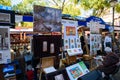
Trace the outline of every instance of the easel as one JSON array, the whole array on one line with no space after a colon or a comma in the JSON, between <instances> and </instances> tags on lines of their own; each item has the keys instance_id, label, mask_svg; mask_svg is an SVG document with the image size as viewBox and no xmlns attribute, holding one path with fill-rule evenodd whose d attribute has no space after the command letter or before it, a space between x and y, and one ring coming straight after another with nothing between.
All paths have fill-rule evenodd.
<instances>
[{"instance_id":1,"label":"easel","mask_svg":"<svg viewBox=\"0 0 120 80\"><path fill-rule=\"evenodd\" d=\"M51 56L53 57L48 57L40 58L40 71L39 80L42 80L42 73L44 72L45 73L43 70L43 69L48 67L56 65L54 64L55 62L55 56Z\"/></svg>"}]
</instances>

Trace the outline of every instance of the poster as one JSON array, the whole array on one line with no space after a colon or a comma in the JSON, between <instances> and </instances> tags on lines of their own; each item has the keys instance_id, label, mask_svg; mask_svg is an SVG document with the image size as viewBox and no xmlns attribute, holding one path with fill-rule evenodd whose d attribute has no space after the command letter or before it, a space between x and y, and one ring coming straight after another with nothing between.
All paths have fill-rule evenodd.
<instances>
[{"instance_id":1,"label":"poster","mask_svg":"<svg viewBox=\"0 0 120 80\"><path fill-rule=\"evenodd\" d=\"M72 65L68 67L66 67L66 70L68 75L70 79L71 80L76 80L81 76L83 76L83 72L79 64L75 64L73 65Z\"/></svg>"},{"instance_id":2,"label":"poster","mask_svg":"<svg viewBox=\"0 0 120 80\"><path fill-rule=\"evenodd\" d=\"M62 16L61 18L62 14L61 16L61 11L62 10L53 8L40 6L35 5L34 7L34 11L33 15L34 19L34 24L33 31L36 32L61 32L62 27L61 20Z\"/></svg>"},{"instance_id":3,"label":"poster","mask_svg":"<svg viewBox=\"0 0 120 80\"><path fill-rule=\"evenodd\" d=\"M100 26L99 28L100 24L97 22L89 21L91 22L87 23L87 26L90 27L90 32L91 34L95 34L99 33L99 30Z\"/></svg>"},{"instance_id":4,"label":"poster","mask_svg":"<svg viewBox=\"0 0 120 80\"><path fill-rule=\"evenodd\" d=\"M73 26L74 27L70 26L66 26L66 35L69 36L75 36L76 34L76 28Z\"/></svg>"},{"instance_id":5,"label":"poster","mask_svg":"<svg viewBox=\"0 0 120 80\"><path fill-rule=\"evenodd\" d=\"M5 27L1 26L0 27L0 64L3 64L11 62L11 58L10 49L10 39L9 26L3 26Z\"/></svg>"},{"instance_id":6,"label":"poster","mask_svg":"<svg viewBox=\"0 0 120 80\"><path fill-rule=\"evenodd\" d=\"M99 34L90 34L90 53L92 54L96 54L98 49L99 51L101 48L101 35Z\"/></svg>"},{"instance_id":7,"label":"poster","mask_svg":"<svg viewBox=\"0 0 120 80\"><path fill-rule=\"evenodd\" d=\"M62 19L62 24L64 28L63 27L64 30L63 31L64 35L63 33L64 39L69 38L77 38L78 36L77 30L78 22L77 21L69 20Z\"/></svg>"},{"instance_id":8,"label":"poster","mask_svg":"<svg viewBox=\"0 0 120 80\"><path fill-rule=\"evenodd\" d=\"M81 43L79 38L78 37L77 29L78 23L77 21L70 20L66 20L62 19L63 28L64 30L63 31L64 35L63 33L64 45L64 51L67 51L69 56L72 56L82 54L83 52L81 48Z\"/></svg>"}]
</instances>

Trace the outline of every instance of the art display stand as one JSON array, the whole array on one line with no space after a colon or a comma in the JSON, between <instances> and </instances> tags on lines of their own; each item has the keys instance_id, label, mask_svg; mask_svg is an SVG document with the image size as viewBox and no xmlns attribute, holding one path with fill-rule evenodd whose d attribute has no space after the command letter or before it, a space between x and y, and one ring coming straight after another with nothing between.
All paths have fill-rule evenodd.
<instances>
[{"instance_id":1,"label":"art display stand","mask_svg":"<svg viewBox=\"0 0 120 80\"><path fill-rule=\"evenodd\" d=\"M11 59L10 46L10 37L9 26L0 26L0 65L1 69L0 67L1 70L0 71L1 75L4 75L0 78L3 80L5 79L5 80L10 80L10 77L15 77L15 75L14 75L9 77L8 75L7 79L4 77L8 74L10 74L9 72L10 71L5 70L7 71L4 71L5 67L7 69L6 67L9 66L7 64L11 63ZM15 74L14 72L12 73L11 74L13 74L14 73ZM12 70L14 71L16 70ZM8 69L8 70L9 70L10 69ZM3 78L4 78L4 79L3 79Z\"/></svg>"},{"instance_id":2,"label":"art display stand","mask_svg":"<svg viewBox=\"0 0 120 80\"><path fill-rule=\"evenodd\" d=\"M78 24L77 21L73 20L67 20L63 19L62 21L64 34L63 35L64 37L63 38L64 50L63 50L65 54L66 58L65 56L66 62L68 65L73 63L77 61L77 55L82 55L83 52L81 48L81 43L79 38L78 37L77 28Z\"/></svg>"},{"instance_id":3,"label":"art display stand","mask_svg":"<svg viewBox=\"0 0 120 80\"><path fill-rule=\"evenodd\" d=\"M104 28L104 25L99 24L99 22L98 22L91 21L87 23L87 25L90 29L90 55L91 57L95 57L97 55L97 51L100 50L101 50L102 46L101 37L100 31L102 31L99 29ZM92 60L91 65L91 70L92 70L96 67L92 67L94 66L92 65L94 60L92 58L91 62Z\"/></svg>"},{"instance_id":4,"label":"art display stand","mask_svg":"<svg viewBox=\"0 0 120 80\"><path fill-rule=\"evenodd\" d=\"M62 27L61 20L61 12L63 12L59 9L52 8L48 7L40 6L35 5L34 8L34 24L33 31L39 33L37 34L41 33L41 35L34 35L33 38L34 53L34 57L40 59L40 70L41 68L40 72L42 75L43 71L46 73L44 70L44 68L46 68L52 66L56 68L60 67L59 66L59 54L61 54L61 51L60 50L62 46L61 44L62 40L61 31ZM40 16L37 16L38 15ZM58 34L59 33L61 34ZM54 34L56 35L53 35ZM41 79L41 76L40 77Z\"/></svg>"}]
</instances>

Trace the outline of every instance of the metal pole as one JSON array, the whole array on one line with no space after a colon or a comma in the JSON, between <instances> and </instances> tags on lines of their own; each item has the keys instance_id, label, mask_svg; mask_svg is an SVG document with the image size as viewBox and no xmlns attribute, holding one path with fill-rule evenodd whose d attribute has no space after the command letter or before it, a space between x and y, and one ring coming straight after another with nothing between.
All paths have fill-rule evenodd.
<instances>
[{"instance_id":1,"label":"metal pole","mask_svg":"<svg viewBox=\"0 0 120 80\"><path fill-rule=\"evenodd\" d=\"M113 42L115 42L114 30L114 15L115 11L114 13L115 7L113 5L112 9L112 13L113 11L112 16L112 20L113 32L113 37L112 35L113 39Z\"/></svg>"}]
</instances>

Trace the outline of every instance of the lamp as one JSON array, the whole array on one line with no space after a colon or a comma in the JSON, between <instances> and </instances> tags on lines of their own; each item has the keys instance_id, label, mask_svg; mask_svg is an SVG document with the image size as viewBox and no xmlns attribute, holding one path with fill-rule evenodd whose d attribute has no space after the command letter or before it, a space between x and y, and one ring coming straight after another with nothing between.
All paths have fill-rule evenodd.
<instances>
[{"instance_id":1,"label":"lamp","mask_svg":"<svg viewBox=\"0 0 120 80\"><path fill-rule=\"evenodd\" d=\"M117 5L118 0L110 0L110 3L111 7L115 7L116 3Z\"/></svg>"},{"instance_id":2,"label":"lamp","mask_svg":"<svg viewBox=\"0 0 120 80\"><path fill-rule=\"evenodd\" d=\"M112 20L113 32L112 36L113 38L113 42L115 42L114 29L114 17L115 5L117 4L118 0L111 0L109 1L112 8Z\"/></svg>"}]
</instances>

